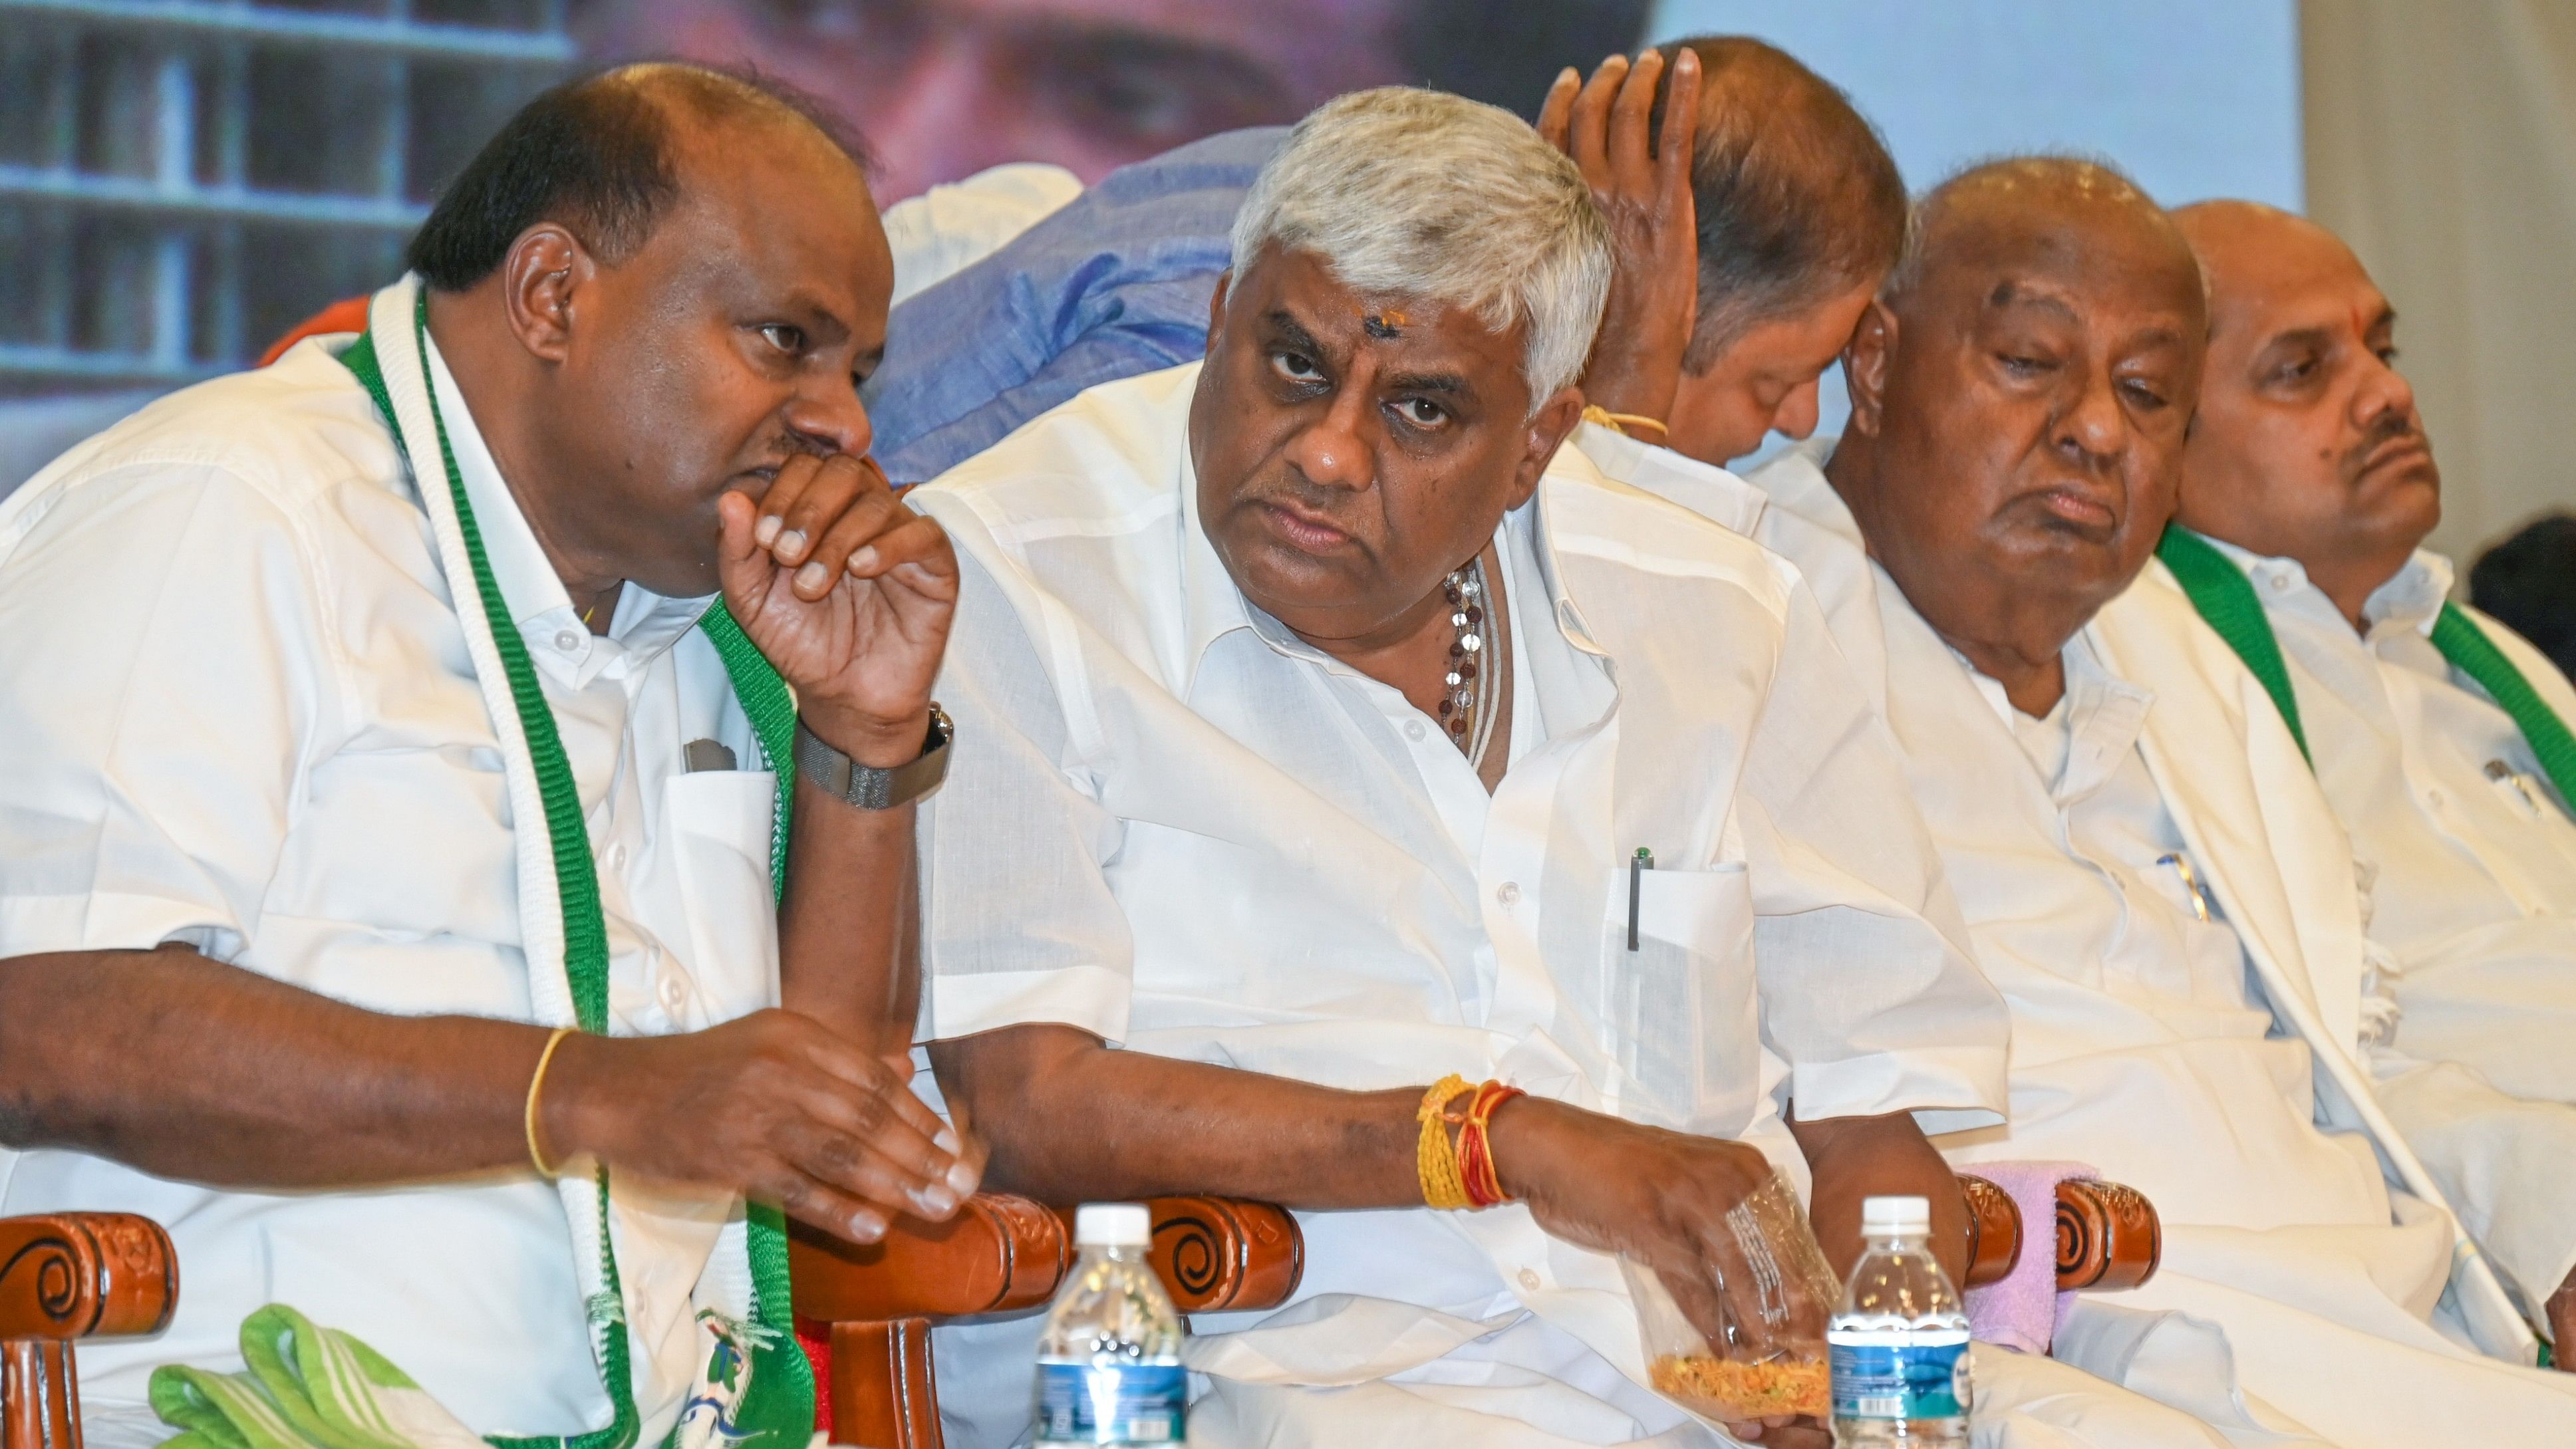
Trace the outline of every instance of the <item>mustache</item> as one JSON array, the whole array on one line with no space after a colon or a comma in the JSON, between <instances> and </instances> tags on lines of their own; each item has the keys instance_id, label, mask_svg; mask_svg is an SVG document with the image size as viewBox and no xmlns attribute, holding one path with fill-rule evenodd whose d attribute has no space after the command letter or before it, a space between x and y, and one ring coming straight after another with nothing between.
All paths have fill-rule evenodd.
<instances>
[{"instance_id":1,"label":"mustache","mask_svg":"<svg viewBox=\"0 0 2576 1449\"><path fill-rule=\"evenodd\" d=\"M2347 472L2357 474L2366 466L2372 455L2393 442L2409 440L2423 442L2423 432L2414 418L2406 412L2392 410L2381 413L2373 420L2362 439L2346 452Z\"/></svg>"},{"instance_id":2,"label":"mustache","mask_svg":"<svg viewBox=\"0 0 2576 1449\"><path fill-rule=\"evenodd\" d=\"M1256 479L1253 486L1238 495L1238 502L1260 504L1277 502L1292 503L1307 512L1329 518L1341 517L1349 501L1346 491L1315 485L1291 467L1269 477Z\"/></svg>"}]
</instances>

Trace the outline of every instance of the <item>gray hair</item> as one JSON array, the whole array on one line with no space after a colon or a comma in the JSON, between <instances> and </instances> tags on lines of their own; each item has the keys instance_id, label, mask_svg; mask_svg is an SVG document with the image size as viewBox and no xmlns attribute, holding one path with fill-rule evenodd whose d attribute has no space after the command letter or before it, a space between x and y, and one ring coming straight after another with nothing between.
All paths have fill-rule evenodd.
<instances>
[{"instance_id":1,"label":"gray hair","mask_svg":"<svg viewBox=\"0 0 2576 1449\"><path fill-rule=\"evenodd\" d=\"M1535 407L1579 378L1601 319L1614 262L1609 230L1577 168L1517 116L1493 106L1421 88L1387 87L1340 96L1305 117L1257 177L1235 219L1231 265L1240 274L1267 248L1312 253L1347 287L1457 306L1499 331L1527 324L1523 372Z\"/></svg>"}]
</instances>

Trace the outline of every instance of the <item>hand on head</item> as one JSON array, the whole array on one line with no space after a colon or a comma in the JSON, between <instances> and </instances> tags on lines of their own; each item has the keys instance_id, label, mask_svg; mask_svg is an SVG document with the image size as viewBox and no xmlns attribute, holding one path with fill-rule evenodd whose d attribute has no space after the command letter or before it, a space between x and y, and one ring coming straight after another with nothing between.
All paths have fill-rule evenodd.
<instances>
[{"instance_id":1,"label":"hand on head","mask_svg":"<svg viewBox=\"0 0 2576 1449\"><path fill-rule=\"evenodd\" d=\"M1570 70L1559 77L1540 115L1541 135L1577 161L1618 242L1618 269L1583 385L1590 403L1664 424L1638 433L1701 461L1720 465L1756 450L1771 431L1803 439L1819 423L1819 376L1830 367L1902 246L1908 210L1902 180L1881 141L1841 92L1786 53L1746 36L1684 39L1630 61L1613 56L1584 84Z\"/></svg>"},{"instance_id":2,"label":"hand on head","mask_svg":"<svg viewBox=\"0 0 2576 1449\"><path fill-rule=\"evenodd\" d=\"M1581 381L1587 402L1613 412L1669 421L1698 312L1699 258L1691 169L1700 102L1700 60L1685 48L1674 63L1662 127L1653 126L1666 61L1661 51L1647 50L1633 65L1622 55L1604 60L1587 85L1569 67L1551 88L1537 124L1541 136L1574 160L1611 226L1617 261L1600 331Z\"/></svg>"}]
</instances>

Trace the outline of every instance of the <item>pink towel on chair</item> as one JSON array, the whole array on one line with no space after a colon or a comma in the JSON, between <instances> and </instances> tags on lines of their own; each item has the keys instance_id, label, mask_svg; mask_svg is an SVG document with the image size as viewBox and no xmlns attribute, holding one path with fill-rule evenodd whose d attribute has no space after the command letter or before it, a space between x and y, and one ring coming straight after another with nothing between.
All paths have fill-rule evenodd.
<instances>
[{"instance_id":1,"label":"pink towel on chair","mask_svg":"<svg viewBox=\"0 0 2576 1449\"><path fill-rule=\"evenodd\" d=\"M1965 1169L1994 1183L2014 1201L2021 1213L2023 1236L2020 1254L2012 1271L1997 1283L1967 1290L1964 1297L1974 1339L2042 1355L2048 1354L2059 1315L2072 1294L2056 1291L2056 1188L2061 1181L2096 1179L2100 1174L2088 1165L2071 1162L2000 1162L1971 1164Z\"/></svg>"}]
</instances>

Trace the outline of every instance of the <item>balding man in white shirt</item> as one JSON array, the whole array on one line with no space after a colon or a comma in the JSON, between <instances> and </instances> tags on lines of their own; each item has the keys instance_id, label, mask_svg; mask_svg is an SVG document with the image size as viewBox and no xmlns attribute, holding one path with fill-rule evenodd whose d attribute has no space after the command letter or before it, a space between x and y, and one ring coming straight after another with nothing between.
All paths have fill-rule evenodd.
<instances>
[{"instance_id":1,"label":"balding man in white shirt","mask_svg":"<svg viewBox=\"0 0 2576 1449\"><path fill-rule=\"evenodd\" d=\"M976 1175L899 1070L912 994L911 805L935 742L929 696L957 587L952 551L863 461L870 434L855 386L883 340L891 267L858 162L792 104L752 83L683 67L648 67L572 82L531 102L460 177L412 246L416 275L376 296L365 335L310 340L274 366L177 393L70 453L0 511L0 956L0 1169L0 1215L118 1209L158 1219L176 1240L187 1288L166 1331L82 1349L82 1414L100 1448L166 1440L158 1368L237 1373L246 1317L277 1302L375 1348L471 1433L550 1443L806 1446L815 1420L812 1374L792 1340L779 1206L832 1233L874 1239L897 1212L946 1216ZM865 809L831 778L886 786Z\"/></svg>"},{"instance_id":2,"label":"balding man in white shirt","mask_svg":"<svg viewBox=\"0 0 2576 1449\"><path fill-rule=\"evenodd\" d=\"M2343 1015L2359 1014L2359 930L2337 928L2353 907L2340 833L2323 814L2260 816L2253 777L2296 758L2285 733L2205 745L2206 728L2131 681L2136 642L2094 615L2144 564L2170 508L2207 325L2189 249L2158 210L2118 176L2078 163L2029 161L1968 172L1925 204L1920 248L1866 315L1845 360L1856 403L1851 436L1791 453L1742 483L1666 451L1630 476L1722 512L1798 565L1895 734L1986 970L2014 1008L2012 1107L2008 1128L1945 1142L1955 1161L2068 1158L2147 1191L2167 1225L2163 1271L2143 1290L2078 1298L2059 1324L2055 1353L2201 1418L2239 1444L2278 1443L2285 1434L2352 1446L2461 1442L2545 1445L2576 1431L2576 1399L2558 1379L2461 1348L2464 1317L2502 1357L2529 1362L2529 1340L2382 1113L2329 1015L2317 978L2353 975ZM2373 1148L2395 1152L2398 1182L2386 1184Z\"/></svg>"},{"instance_id":3,"label":"balding man in white shirt","mask_svg":"<svg viewBox=\"0 0 2576 1449\"><path fill-rule=\"evenodd\" d=\"M2283 792L2320 791L2348 833L2395 1011L2365 1026L2381 1097L2534 1314L2564 1342L2576 1329L2576 975L2575 689L2539 650L2491 618L2449 600L2452 564L2420 546L2440 517L2440 477L2409 386L2394 366L2396 313L2347 246L2316 223L2250 202L2212 202L2177 213L2210 281L2212 358L2198 425L2186 453L2177 527L2139 601L2187 630L2198 613L2259 680L2312 766L2268 781Z\"/></svg>"},{"instance_id":4,"label":"balding man in white shirt","mask_svg":"<svg viewBox=\"0 0 2576 1449\"><path fill-rule=\"evenodd\" d=\"M1097 387L914 496L960 540L966 586L942 695L970 746L926 827L926 1031L944 1090L994 1145L993 1181L1056 1201L1186 1190L1262 1196L1300 1209L1308 1265L1297 1301L1262 1319L1200 1318L1190 1360L1212 1383L1189 1422L1193 1444L1709 1445L1715 1434L1654 1394L1616 1252L1703 1296L1727 1237L1717 1220L1778 1167L1812 1188L1819 1222L1847 1224L1863 1191L1957 1192L1922 1132L1994 1121L2001 1007L1944 927L1953 918L1897 769L1805 594L1773 558L1560 452L1610 264L1607 239L1575 169L1505 113L1425 92L1380 91L1319 110L1270 164L1245 205L1205 364ZM1525 1088L1491 1119L1494 1207L1434 1211L1421 1110L1465 1102L1448 1076ZM972 1442L1005 1442L1025 1424L1029 1329L948 1339L941 1360L1003 1414ZM1813 1422L1742 1426L1771 1444L1821 1444Z\"/></svg>"}]
</instances>

